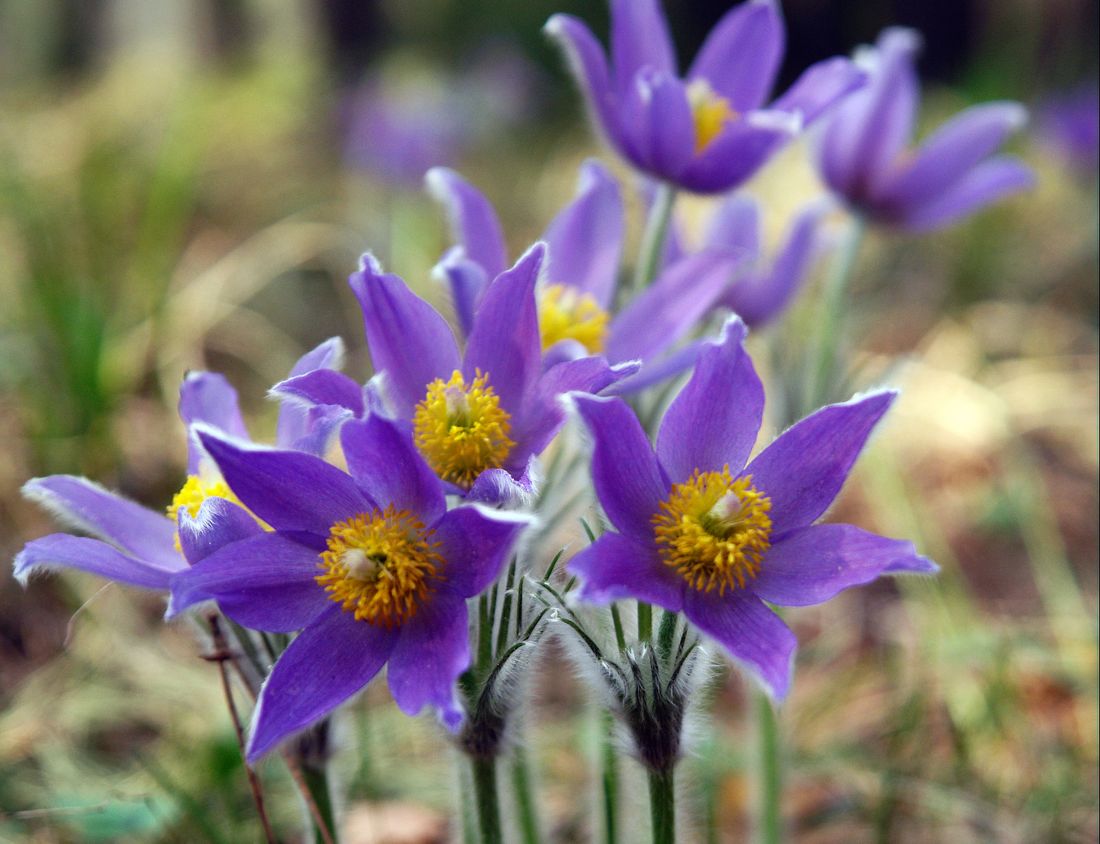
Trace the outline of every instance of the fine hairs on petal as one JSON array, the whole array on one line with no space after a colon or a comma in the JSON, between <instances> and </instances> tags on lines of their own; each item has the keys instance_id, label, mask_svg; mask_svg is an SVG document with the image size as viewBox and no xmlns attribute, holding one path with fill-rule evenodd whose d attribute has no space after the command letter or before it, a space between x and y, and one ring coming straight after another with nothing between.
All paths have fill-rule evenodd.
<instances>
[{"instance_id":1,"label":"fine hairs on petal","mask_svg":"<svg viewBox=\"0 0 1100 844\"><path fill-rule=\"evenodd\" d=\"M102 530L70 509L57 494L47 488L45 484L51 478L45 477L37 477L29 480L21 488L21 496L40 507L61 525L110 542L110 538L105 536ZM94 492L121 499L138 507L142 505L111 491L99 484L86 478L74 476L63 476L66 480L83 486Z\"/></svg>"}]
</instances>

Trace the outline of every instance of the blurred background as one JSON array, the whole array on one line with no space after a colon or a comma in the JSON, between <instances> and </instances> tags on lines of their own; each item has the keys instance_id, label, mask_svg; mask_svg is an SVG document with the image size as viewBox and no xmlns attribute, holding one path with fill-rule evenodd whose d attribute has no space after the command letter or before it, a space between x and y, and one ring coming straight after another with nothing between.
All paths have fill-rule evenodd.
<instances>
[{"instance_id":1,"label":"blurred background","mask_svg":"<svg viewBox=\"0 0 1100 844\"><path fill-rule=\"evenodd\" d=\"M11 559L24 542L55 528L18 494L26 478L57 472L85 474L156 509L168 502L184 476L184 437L174 411L177 387L188 368L220 369L236 383L254 435L271 435L275 410L264 394L303 350L336 333L348 339L350 374L369 375L358 308L345 285L359 254L368 248L425 294L443 301L428 272L449 242L441 215L420 187L423 170L438 163L461 168L500 208L515 255L571 194L580 161L601 153L541 26L553 11L572 11L606 33L605 5L574 0L295 0L45 0L0 4L0 557ZM913 540L945 569L938 581L877 584L789 617L802 642L793 697L782 713L789 763L787 817L797 841L1095 841L1097 837L1097 4L1083 0L787 1L786 83L811 62L871 41L885 24L911 24L924 34L922 130L981 99L1021 99L1033 120L1014 147L1038 172L1038 188L942 233L916 237L875 233L863 253L851 307L860 360L872 370L902 359L890 378L904 388L903 402L849 485L834 517ZM187 625L162 625L163 600L76 574L36 580L26 591L0 573L0 841L260 841L215 666L201 661ZM374 687L343 725L348 750L337 764L349 795L348 842L446 841L453 807L450 752L430 718L408 720ZM594 824L589 763L597 745L585 691L555 669L551 688L538 685L531 740L552 840L587 841ZM730 675L714 685L715 724L684 764L692 814L714 818L718 842L743 840L751 807L752 726L745 683ZM779 233L798 204L821 190L798 144L747 187L766 203L768 232ZM726 2L667 2L681 56L691 56ZM276 823L290 835L298 814L286 774L274 761L261 767ZM627 785L644 808L642 780Z\"/></svg>"}]
</instances>

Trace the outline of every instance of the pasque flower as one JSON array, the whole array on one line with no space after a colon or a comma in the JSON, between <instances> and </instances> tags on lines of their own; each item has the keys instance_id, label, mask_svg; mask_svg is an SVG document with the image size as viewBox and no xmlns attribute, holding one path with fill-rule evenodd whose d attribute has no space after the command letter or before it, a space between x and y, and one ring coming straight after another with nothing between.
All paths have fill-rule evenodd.
<instances>
[{"instance_id":1,"label":"pasque flower","mask_svg":"<svg viewBox=\"0 0 1100 844\"><path fill-rule=\"evenodd\" d=\"M611 388L612 393L636 390L689 368L700 345L693 342L672 352L674 346L698 324L748 258L742 249L714 250L704 254L685 256L665 267L649 288L614 312L624 233L624 206L618 183L603 165L591 159L583 164L575 197L554 218L541 238L547 245L547 268L537 289L539 332L546 368L562 361L601 353L614 365L637 359L642 363L641 371ZM430 191L446 206L457 246L449 251L436 269L449 286L460 328L468 332L488 280L503 269L507 258L502 226L491 202L475 187L453 170L434 168L426 177Z\"/></svg>"},{"instance_id":2,"label":"pasque flower","mask_svg":"<svg viewBox=\"0 0 1100 844\"><path fill-rule=\"evenodd\" d=\"M32 479L23 486L23 495L46 508L65 524L91 536L83 537L59 532L28 543L14 561L14 575L24 581L37 570L72 568L90 572L118 582L166 591L171 576L225 543L260 530L252 516L241 507L193 437L188 438L188 478L165 512L150 510L82 477L59 475ZM180 390L179 411L184 424L203 422L239 437L247 437L235 390L221 374L194 371L186 376ZM284 447L321 454L343 414L336 408L305 408L286 403L280 408L276 441ZM343 355L342 342L333 337L302 357L290 371L293 376L338 365Z\"/></svg>"},{"instance_id":3,"label":"pasque flower","mask_svg":"<svg viewBox=\"0 0 1100 844\"><path fill-rule=\"evenodd\" d=\"M250 762L288 737L320 719L364 687L387 662L390 689L401 710L413 715L426 705L437 707L446 726L455 729L463 718L454 683L470 662L466 601L494 581L528 517L467 505L447 510L444 487L413 446L404 425L371 413L365 419L346 421L339 434L350 475L311 454L257 447L201 425L194 429L236 496L272 529L223 547L172 579L171 616L202 600L215 599L225 614L252 629L277 632L301 631L274 666L258 699L248 749Z\"/></svg>"},{"instance_id":4,"label":"pasque flower","mask_svg":"<svg viewBox=\"0 0 1100 844\"><path fill-rule=\"evenodd\" d=\"M945 226L997 200L1033 185L1033 172L1014 157L993 155L1009 136L1024 124L1027 112L1016 102L991 102L966 109L938 129L916 150L907 149L918 109L920 93L914 63L920 40L915 31L892 27L881 34L875 48L862 57L870 72L869 85L845 100L830 115L819 142L819 171L830 189L871 222L917 231Z\"/></svg>"},{"instance_id":5,"label":"pasque flower","mask_svg":"<svg viewBox=\"0 0 1100 844\"><path fill-rule=\"evenodd\" d=\"M545 30L564 48L595 125L607 142L636 168L666 182L699 193L726 192L747 180L781 147L840 98L861 84L863 74L846 59L834 58L809 67L787 92L766 106L786 48L784 26L776 3L771 0L747 0L728 12L711 31L684 79L679 76L666 22L656 0L611 0L610 66L601 46L586 26L572 16L560 14L550 17Z\"/></svg>"},{"instance_id":6,"label":"pasque flower","mask_svg":"<svg viewBox=\"0 0 1100 844\"><path fill-rule=\"evenodd\" d=\"M788 690L796 638L765 602L797 607L823 602L849 586L866 583L884 574L936 572L936 566L916 553L911 543L877 536L850 525L814 523L834 500L870 433L896 396L886 390L823 408L790 428L749 462L765 405L762 385L743 347L744 325L734 317L727 324L720 342L709 344L698 359L692 378L664 414L654 450L630 408L619 399L575 395L574 403L594 442L592 467L595 490L608 519L615 528L575 556L569 568L583 580L579 598L600 604L631 597L680 613L754 675L774 698L783 699Z\"/></svg>"}]
</instances>

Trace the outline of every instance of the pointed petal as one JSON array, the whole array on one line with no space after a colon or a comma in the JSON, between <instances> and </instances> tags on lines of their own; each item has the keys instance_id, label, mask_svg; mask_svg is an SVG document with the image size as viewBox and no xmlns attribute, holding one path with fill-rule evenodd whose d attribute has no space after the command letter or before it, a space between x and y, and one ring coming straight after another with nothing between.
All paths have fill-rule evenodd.
<instances>
[{"instance_id":1,"label":"pointed petal","mask_svg":"<svg viewBox=\"0 0 1100 844\"><path fill-rule=\"evenodd\" d=\"M657 71L675 74L677 70L674 51L664 15L660 8L658 0L611 0L611 54L615 85L619 92L625 91L632 83L634 75L643 68L647 67Z\"/></svg>"},{"instance_id":2,"label":"pointed petal","mask_svg":"<svg viewBox=\"0 0 1100 844\"><path fill-rule=\"evenodd\" d=\"M632 598L654 604L674 612L682 609L685 583L674 571L662 562L652 542L645 543L614 533L606 533L575 555L568 565L569 570L581 578L581 588L577 596L579 600L602 605L618 600Z\"/></svg>"},{"instance_id":3,"label":"pointed petal","mask_svg":"<svg viewBox=\"0 0 1100 844\"><path fill-rule=\"evenodd\" d=\"M783 112L769 110L751 112L736 120L730 121L718 136L697 156L679 176L678 184L691 191L702 194L719 193L739 187L750 178L777 152L802 130L802 123L798 116Z\"/></svg>"},{"instance_id":4,"label":"pointed petal","mask_svg":"<svg viewBox=\"0 0 1100 844\"><path fill-rule=\"evenodd\" d=\"M448 590L463 598L477 596L497 579L522 532L535 521L527 514L491 509L477 504L457 507L446 514L435 527L435 541L440 542L440 551L446 562L444 581Z\"/></svg>"},{"instance_id":5,"label":"pointed petal","mask_svg":"<svg viewBox=\"0 0 1100 844\"><path fill-rule=\"evenodd\" d=\"M212 497L202 502L197 517L192 517L186 508L180 508L178 515L178 534L181 550L188 563L193 566L227 544L262 534L263 530L253 517L244 508L224 498Z\"/></svg>"},{"instance_id":6,"label":"pointed petal","mask_svg":"<svg viewBox=\"0 0 1100 844\"><path fill-rule=\"evenodd\" d=\"M348 409L356 416L362 415L364 410L361 384L348 376L333 369L319 369L300 375L291 377L273 386L269 392L273 396L290 400L286 404L298 403L299 409L303 410L302 425L296 425L291 439L284 442L284 436L277 437L280 446L289 447L296 438L305 434L308 407L314 405L334 405Z\"/></svg>"},{"instance_id":7,"label":"pointed petal","mask_svg":"<svg viewBox=\"0 0 1100 844\"><path fill-rule=\"evenodd\" d=\"M892 404L897 395L895 391L881 391L854 398L848 402L827 406L800 421L783 433L754 459L744 470L743 475L751 476L753 485L768 495L771 501L772 536L777 538L788 531L808 525L824 513L838 493L875 426Z\"/></svg>"},{"instance_id":8,"label":"pointed petal","mask_svg":"<svg viewBox=\"0 0 1100 844\"><path fill-rule=\"evenodd\" d=\"M379 265L371 256L365 255L361 261L361 269L350 277L350 284L362 307L368 344L375 371L385 373L387 386L399 417L410 418L417 403L424 398L428 384L437 378L448 378L453 371L460 369L460 359L453 333L443 317L426 302L414 294L400 278L391 274L383 274Z\"/></svg>"},{"instance_id":9,"label":"pointed petal","mask_svg":"<svg viewBox=\"0 0 1100 844\"><path fill-rule=\"evenodd\" d=\"M62 534L54 534L29 542L15 558L13 575L24 585L31 575L38 571L49 571L64 568L76 569L98 575L117 582L146 588L162 590L167 589L173 570L154 565L149 561L130 556L99 540ZM177 554L178 568L186 568L186 562Z\"/></svg>"},{"instance_id":10,"label":"pointed petal","mask_svg":"<svg viewBox=\"0 0 1100 844\"><path fill-rule=\"evenodd\" d=\"M709 593L688 589L685 594L685 616L703 632L716 640L731 659L750 674L773 700L783 701L789 689L797 641L794 635L778 616L753 595L741 591L728 592L722 597L716 590Z\"/></svg>"},{"instance_id":11,"label":"pointed petal","mask_svg":"<svg viewBox=\"0 0 1100 844\"><path fill-rule=\"evenodd\" d=\"M729 100L735 110L742 112L760 108L773 86L785 51L785 34L782 18L774 0L749 0L733 8L712 28L691 67L689 79L705 79L717 94Z\"/></svg>"},{"instance_id":12,"label":"pointed petal","mask_svg":"<svg viewBox=\"0 0 1100 844\"><path fill-rule=\"evenodd\" d=\"M318 420L316 414L311 414L309 408L291 403L283 403L280 408L277 424L275 441L280 447L295 448L301 443L312 440L313 429ZM288 381L315 371L329 371L337 369L342 366L345 352L343 341L337 336L323 342L299 358L288 375Z\"/></svg>"},{"instance_id":13,"label":"pointed petal","mask_svg":"<svg viewBox=\"0 0 1100 844\"><path fill-rule=\"evenodd\" d=\"M721 471L725 465L735 474L743 467L754 445L763 416L764 402L763 386L743 345L747 330L739 318L735 317L726 322L720 342L707 344L698 359L691 379L669 406L659 430L656 451L661 465L672 483L683 483L695 472Z\"/></svg>"},{"instance_id":14,"label":"pointed petal","mask_svg":"<svg viewBox=\"0 0 1100 844\"><path fill-rule=\"evenodd\" d=\"M804 125L809 125L824 115L838 102L867 84L868 75L854 63L844 58L837 57L819 62L806 69L786 92L770 106L774 110L798 113Z\"/></svg>"},{"instance_id":15,"label":"pointed petal","mask_svg":"<svg viewBox=\"0 0 1100 844\"><path fill-rule=\"evenodd\" d=\"M663 476L652 448L635 414L620 398L599 398L582 394L575 394L570 397L593 439L592 470L594 486L603 509L614 526L625 535L643 542L652 542L653 528L651 520L669 493L669 484Z\"/></svg>"},{"instance_id":16,"label":"pointed petal","mask_svg":"<svg viewBox=\"0 0 1100 844\"><path fill-rule=\"evenodd\" d=\"M181 384L178 409L180 417L188 428L194 422L202 422L220 429L233 436L248 440L249 436L240 412L237 392L222 374L208 372L189 372ZM188 442L188 474L198 474L202 453L192 435Z\"/></svg>"},{"instance_id":17,"label":"pointed petal","mask_svg":"<svg viewBox=\"0 0 1100 844\"><path fill-rule=\"evenodd\" d=\"M357 621L334 604L305 629L282 654L265 683L255 709L247 754L249 765L283 741L323 718L365 687L386 662L394 648L398 632Z\"/></svg>"},{"instance_id":18,"label":"pointed petal","mask_svg":"<svg viewBox=\"0 0 1100 844\"><path fill-rule=\"evenodd\" d=\"M606 396L621 396L632 395L642 390L680 374L694 365L705 344L704 340L696 340L685 344L674 351L645 363L635 372L601 390L600 394Z\"/></svg>"},{"instance_id":19,"label":"pointed petal","mask_svg":"<svg viewBox=\"0 0 1100 844\"><path fill-rule=\"evenodd\" d=\"M630 92L634 118L631 122L634 149L641 158L645 169L669 181L676 181L695 153L696 136L693 116L684 84L670 73L655 73L647 69L636 77L634 90Z\"/></svg>"},{"instance_id":20,"label":"pointed petal","mask_svg":"<svg viewBox=\"0 0 1100 844\"><path fill-rule=\"evenodd\" d=\"M1035 184L1035 172L1020 160L1007 156L1000 156L986 161L975 167L948 191L936 200L907 212L901 220L901 225L911 231L927 231L948 225L991 204L1015 193L1031 189Z\"/></svg>"},{"instance_id":21,"label":"pointed petal","mask_svg":"<svg viewBox=\"0 0 1100 844\"><path fill-rule=\"evenodd\" d=\"M22 496L42 507L63 524L116 545L133 556L164 570L173 570L182 564L182 558L174 548L175 524L162 513L151 510L120 496L85 478L67 475L53 475L28 481L22 488Z\"/></svg>"},{"instance_id":22,"label":"pointed petal","mask_svg":"<svg viewBox=\"0 0 1100 844\"><path fill-rule=\"evenodd\" d=\"M424 177L429 193L446 208L454 239L463 249L468 259L480 265L488 278L494 278L505 269L507 262L507 251L502 227L493 206L481 192L455 171L448 168L434 167Z\"/></svg>"},{"instance_id":23,"label":"pointed petal","mask_svg":"<svg viewBox=\"0 0 1100 844\"><path fill-rule=\"evenodd\" d=\"M481 265L467 257L462 247L455 247L447 251L442 260L433 268L433 277L445 283L448 287L457 322L463 337L468 337L474 323L475 314L488 283L489 279Z\"/></svg>"},{"instance_id":24,"label":"pointed petal","mask_svg":"<svg viewBox=\"0 0 1100 844\"><path fill-rule=\"evenodd\" d=\"M482 504L507 511L528 510L532 509L537 488L536 481L536 460L533 456L518 474L514 475L506 469L489 469L480 474L465 496L465 501L472 504Z\"/></svg>"},{"instance_id":25,"label":"pointed petal","mask_svg":"<svg viewBox=\"0 0 1100 844\"><path fill-rule=\"evenodd\" d=\"M908 573L933 574L939 570L933 562L917 554L912 542L885 538L850 525L829 524L812 526L793 532L766 552L760 573L751 585L752 592L765 600L785 606L804 606L822 603L847 588L871 582L882 575Z\"/></svg>"}]
</instances>

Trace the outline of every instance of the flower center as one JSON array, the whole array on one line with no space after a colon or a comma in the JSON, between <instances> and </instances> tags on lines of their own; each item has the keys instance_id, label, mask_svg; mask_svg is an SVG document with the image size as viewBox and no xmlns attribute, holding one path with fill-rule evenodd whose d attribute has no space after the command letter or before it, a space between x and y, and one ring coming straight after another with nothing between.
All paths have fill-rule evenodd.
<instances>
[{"instance_id":1,"label":"flower center","mask_svg":"<svg viewBox=\"0 0 1100 844\"><path fill-rule=\"evenodd\" d=\"M716 588L721 596L727 589L742 588L759 573L763 554L769 548L772 523L768 515L771 505L770 499L751 484L751 475L734 480L727 465L721 472L695 472L686 482L674 485L668 500L661 504L660 511L652 517L659 553L664 563L678 572L693 589L709 592Z\"/></svg>"},{"instance_id":2,"label":"flower center","mask_svg":"<svg viewBox=\"0 0 1100 844\"><path fill-rule=\"evenodd\" d=\"M208 498L223 498L243 507L245 506L221 478L211 479L204 479L197 475L189 475L183 486L175 495L166 509L166 515L174 524L178 524L180 510L186 510L192 518L197 518L202 505ZM173 540L177 551L182 553L178 532Z\"/></svg>"},{"instance_id":3,"label":"flower center","mask_svg":"<svg viewBox=\"0 0 1100 844\"><path fill-rule=\"evenodd\" d=\"M696 79L688 85L688 99L692 110L695 130L695 153L699 154L716 138L727 123L739 116L728 100L718 95L705 79Z\"/></svg>"},{"instance_id":4,"label":"flower center","mask_svg":"<svg viewBox=\"0 0 1100 844\"><path fill-rule=\"evenodd\" d=\"M467 386L461 373L455 370L447 383L438 378L428 385L426 397L416 406L413 420L415 441L423 456L441 479L468 489L483 471L501 466L515 443L509 439L510 416L500 405L499 397L488 383L488 377L477 370L474 380Z\"/></svg>"},{"instance_id":5,"label":"flower center","mask_svg":"<svg viewBox=\"0 0 1100 844\"><path fill-rule=\"evenodd\" d=\"M320 555L320 567L325 571L314 578L344 610L353 613L356 620L391 628L403 624L413 617L429 594L434 580L438 580L443 563L438 542L431 541L435 531L426 528L420 520L406 510L397 510L391 504L384 511L358 515L332 525L327 542L327 550Z\"/></svg>"},{"instance_id":6,"label":"flower center","mask_svg":"<svg viewBox=\"0 0 1100 844\"><path fill-rule=\"evenodd\" d=\"M566 285L555 284L545 287L540 297L538 315L543 351L563 340L570 339L579 342L589 353L596 354L603 350L608 330L609 315L599 305L593 296Z\"/></svg>"}]
</instances>

